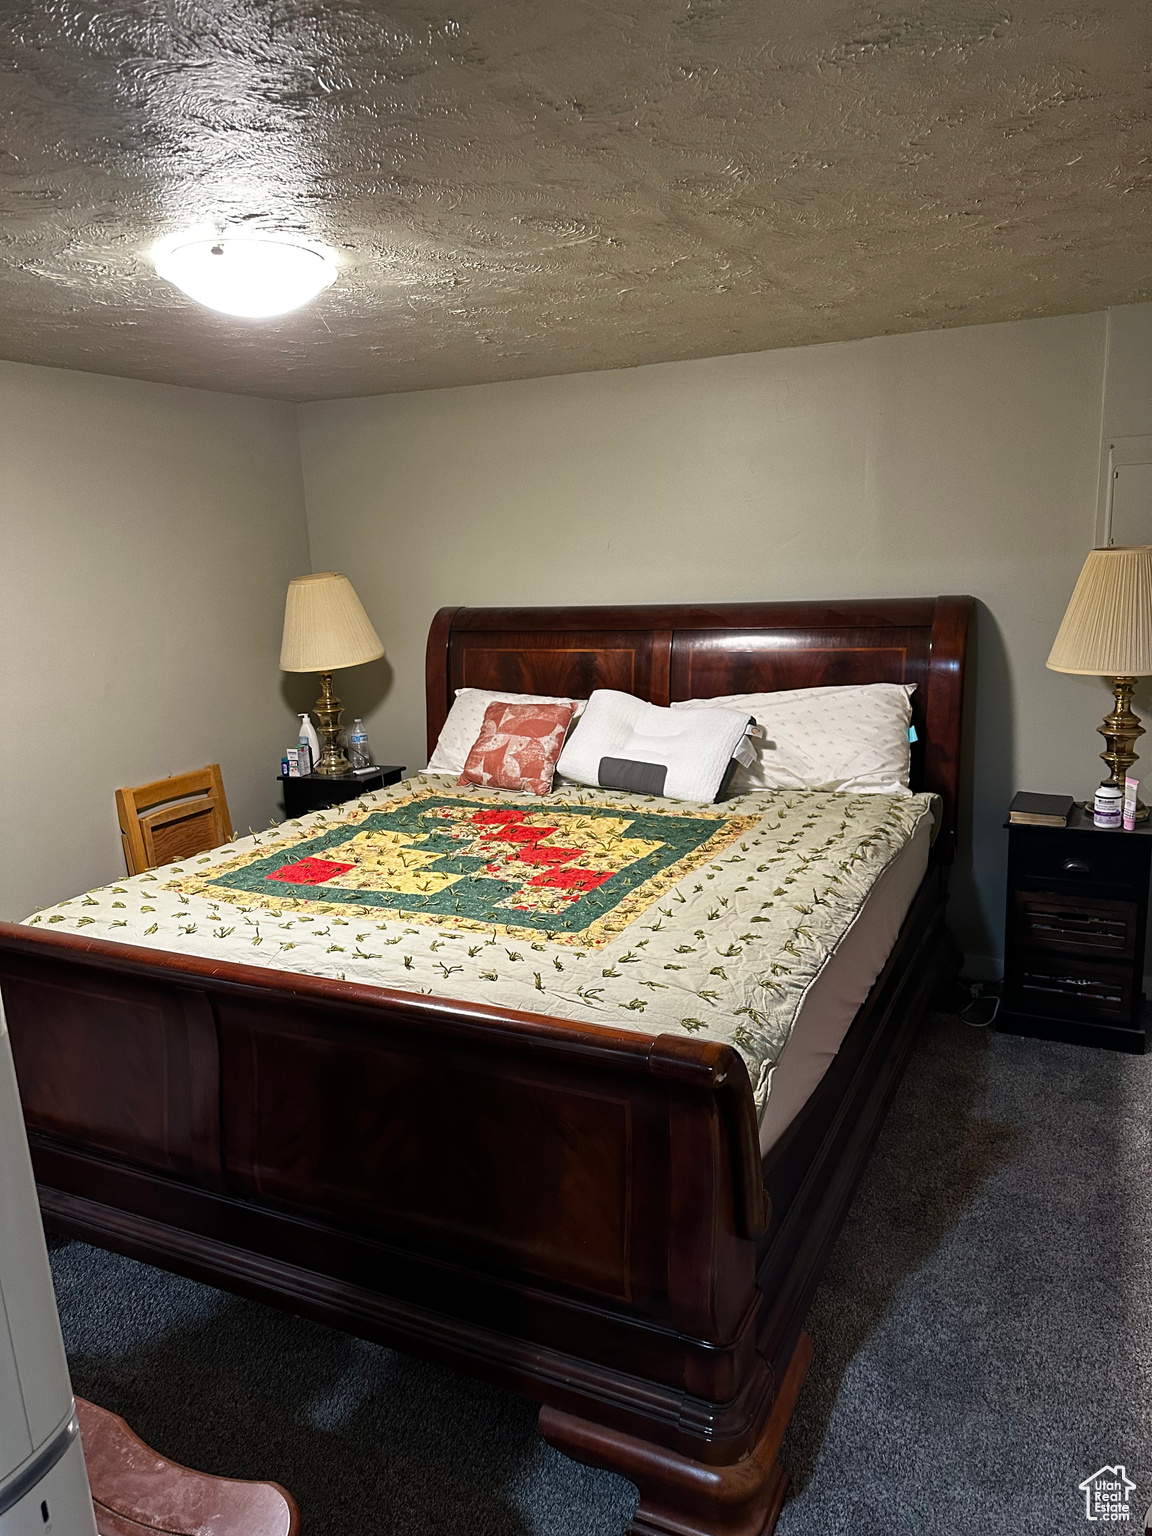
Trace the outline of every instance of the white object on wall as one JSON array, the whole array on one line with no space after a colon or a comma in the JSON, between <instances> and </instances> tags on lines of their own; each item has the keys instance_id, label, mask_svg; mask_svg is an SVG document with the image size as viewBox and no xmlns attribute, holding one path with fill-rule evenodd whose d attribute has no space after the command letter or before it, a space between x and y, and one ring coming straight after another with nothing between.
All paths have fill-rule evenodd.
<instances>
[{"instance_id":1,"label":"white object on wall","mask_svg":"<svg viewBox=\"0 0 1152 1536\"><path fill-rule=\"evenodd\" d=\"M1143 545L1152 543L1152 434L1108 437L1102 445L1097 536L1097 547Z\"/></svg>"}]
</instances>

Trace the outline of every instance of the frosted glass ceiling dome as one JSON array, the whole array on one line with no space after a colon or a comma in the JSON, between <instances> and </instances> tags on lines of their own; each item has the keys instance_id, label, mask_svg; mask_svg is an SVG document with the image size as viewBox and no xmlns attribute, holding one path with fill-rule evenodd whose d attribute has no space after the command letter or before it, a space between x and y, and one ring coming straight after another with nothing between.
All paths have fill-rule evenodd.
<instances>
[{"instance_id":1,"label":"frosted glass ceiling dome","mask_svg":"<svg viewBox=\"0 0 1152 1536\"><path fill-rule=\"evenodd\" d=\"M191 231L165 238L154 249L151 256L157 273L197 302L222 313L249 318L261 318L287 313L308 303L336 280L338 270L332 254L323 246L278 233L233 235Z\"/></svg>"}]
</instances>

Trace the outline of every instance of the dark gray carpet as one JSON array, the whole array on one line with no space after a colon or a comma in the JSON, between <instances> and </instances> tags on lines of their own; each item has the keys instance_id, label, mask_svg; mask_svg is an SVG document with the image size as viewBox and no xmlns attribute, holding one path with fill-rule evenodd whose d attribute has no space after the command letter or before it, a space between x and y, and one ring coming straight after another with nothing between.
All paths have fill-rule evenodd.
<instances>
[{"instance_id":1,"label":"dark gray carpet","mask_svg":"<svg viewBox=\"0 0 1152 1536\"><path fill-rule=\"evenodd\" d=\"M779 1526L781 1536L898 1536L1088 1532L1079 1481L1104 1464L1123 1463L1136 1483L1134 1518L1152 1501L1152 1219L1152 1060L972 1031L951 1018L935 1017L926 1028L810 1316L817 1354L784 1449L795 1484ZM538 1441L533 1406L509 1394L141 1265L71 1242L51 1255L76 1391L122 1414L149 1443L183 1463L230 1475L275 1478L295 1492L308 1536L615 1536L627 1525L636 1493L620 1479L576 1466Z\"/></svg>"}]
</instances>

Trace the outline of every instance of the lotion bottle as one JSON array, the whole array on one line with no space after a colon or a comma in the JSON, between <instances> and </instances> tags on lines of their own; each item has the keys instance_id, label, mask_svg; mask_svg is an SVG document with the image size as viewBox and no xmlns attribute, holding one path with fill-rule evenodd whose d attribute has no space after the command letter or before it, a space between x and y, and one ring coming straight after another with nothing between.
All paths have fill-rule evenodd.
<instances>
[{"instance_id":1,"label":"lotion bottle","mask_svg":"<svg viewBox=\"0 0 1152 1536\"><path fill-rule=\"evenodd\" d=\"M308 768L301 768L301 773L316 772L320 759L320 747L318 735L308 713L303 711L300 716L299 747L308 749L311 762Z\"/></svg>"},{"instance_id":2,"label":"lotion bottle","mask_svg":"<svg viewBox=\"0 0 1152 1536\"><path fill-rule=\"evenodd\" d=\"M1138 800L1139 780L1126 776L1122 806L1123 829L1130 831L1135 830Z\"/></svg>"}]
</instances>

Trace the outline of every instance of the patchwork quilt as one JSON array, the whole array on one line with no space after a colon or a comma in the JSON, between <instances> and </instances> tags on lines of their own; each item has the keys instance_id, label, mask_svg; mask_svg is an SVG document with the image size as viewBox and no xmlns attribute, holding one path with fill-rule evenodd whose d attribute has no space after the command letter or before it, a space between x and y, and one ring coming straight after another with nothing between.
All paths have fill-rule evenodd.
<instances>
[{"instance_id":1,"label":"patchwork quilt","mask_svg":"<svg viewBox=\"0 0 1152 1536\"><path fill-rule=\"evenodd\" d=\"M423 774L335 809L271 827L196 858L114 883L37 913L27 921L119 941L637 1029L697 1033L735 1045L746 1061L760 1109L805 991L854 918L875 881L931 811L929 795L902 799L795 791L757 792L709 806L570 786L543 797L459 786L443 775Z\"/></svg>"}]
</instances>

